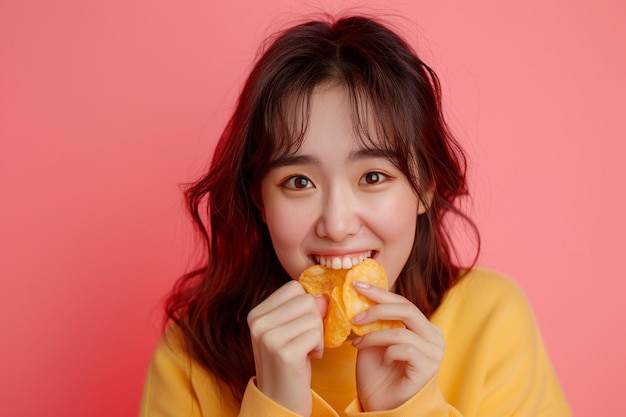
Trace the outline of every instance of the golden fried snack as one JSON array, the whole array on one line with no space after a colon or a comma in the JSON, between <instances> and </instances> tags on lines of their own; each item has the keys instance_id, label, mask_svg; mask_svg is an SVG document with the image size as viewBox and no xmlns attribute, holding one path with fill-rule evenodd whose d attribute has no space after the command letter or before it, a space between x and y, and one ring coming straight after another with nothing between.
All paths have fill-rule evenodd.
<instances>
[{"instance_id":1,"label":"golden fried snack","mask_svg":"<svg viewBox=\"0 0 626 417\"><path fill-rule=\"evenodd\" d=\"M346 316L342 296L342 286L338 284L332 291L330 296L329 305L326 317L324 320L324 343L326 348L333 348L341 346L346 340L350 334L352 326Z\"/></svg>"},{"instance_id":2,"label":"golden fried snack","mask_svg":"<svg viewBox=\"0 0 626 417\"><path fill-rule=\"evenodd\" d=\"M299 278L299 282L304 288L307 293L314 296L323 295L329 296L334 288L343 284L346 274L349 271L341 269L337 270L318 265L313 265L302 272Z\"/></svg>"},{"instance_id":3,"label":"golden fried snack","mask_svg":"<svg viewBox=\"0 0 626 417\"><path fill-rule=\"evenodd\" d=\"M401 321L378 321L361 325L352 324L350 320L358 314L376 303L359 294L353 286L355 280L366 282L387 290L387 278L382 266L372 259L367 259L349 270L328 268L320 265L315 265L308 268L300 274L299 281L306 292L314 296L325 295L329 297L329 304L327 314L324 320L324 339L325 347L332 348L340 346L348 337L351 331L358 335L363 335L376 330L398 327L404 327Z\"/></svg>"},{"instance_id":4,"label":"golden fried snack","mask_svg":"<svg viewBox=\"0 0 626 417\"><path fill-rule=\"evenodd\" d=\"M299 281L307 293L314 296L325 295L329 297L329 303L327 312L324 322L324 340L325 346L331 348L340 346L346 340L350 333L351 329L351 325L346 316L343 304L342 292L342 288L347 270L336 270L319 265L315 265L306 269L299 277Z\"/></svg>"},{"instance_id":5,"label":"golden fried snack","mask_svg":"<svg viewBox=\"0 0 626 417\"><path fill-rule=\"evenodd\" d=\"M348 321L366 309L377 303L359 294L353 284L354 281L360 281L369 283L371 285L387 290L387 278L384 269L375 260L368 258L348 271L343 286L343 296L346 314ZM380 320L362 325L352 324L352 331L359 336L369 333L376 330L387 329L397 327L404 327L403 323L399 321Z\"/></svg>"}]
</instances>

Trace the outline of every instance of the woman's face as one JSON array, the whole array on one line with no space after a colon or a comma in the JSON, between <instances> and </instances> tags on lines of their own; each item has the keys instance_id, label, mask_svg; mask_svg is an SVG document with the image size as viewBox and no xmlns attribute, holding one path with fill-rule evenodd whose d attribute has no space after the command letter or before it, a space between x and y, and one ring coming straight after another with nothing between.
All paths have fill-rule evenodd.
<instances>
[{"instance_id":1,"label":"woman's face","mask_svg":"<svg viewBox=\"0 0 626 417\"><path fill-rule=\"evenodd\" d=\"M388 275L389 287L393 286L407 260L413 245L418 214L424 211L414 190L402 172L384 155L365 149L354 133L349 96L344 88L337 86L316 88L312 96L308 128L303 144L298 151L276 161L262 181L262 215L267 224L275 251L283 267L292 279L297 279L304 269L317 263L336 268L348 268L368 257L375 258L383 267Z\"/></svg>"}]
</instances>

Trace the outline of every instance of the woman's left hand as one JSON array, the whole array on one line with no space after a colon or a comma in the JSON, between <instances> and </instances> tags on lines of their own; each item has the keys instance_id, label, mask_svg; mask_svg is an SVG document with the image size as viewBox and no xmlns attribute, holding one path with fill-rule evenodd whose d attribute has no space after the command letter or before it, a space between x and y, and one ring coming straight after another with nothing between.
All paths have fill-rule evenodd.
<instances>
[{"instance_id":1,"label":"woman's left hand","mask_svg":"<svg viewBox=\"0 0 626 417\"><path fill-rule=\"evenodd\" d=\"M401 296L364 283L355 282L355 287L359 293L378 303L355 317L353 323L362 324L379 320L401 320L407 328L396 328L375 331L354 340L353 344L358 350L356 369L357 389L359 399L364 411L390 410L401 405L412 397L438 373L443 356L445 344L441 330L432 324L413 303Z\"/></svg>"}]
</instances>

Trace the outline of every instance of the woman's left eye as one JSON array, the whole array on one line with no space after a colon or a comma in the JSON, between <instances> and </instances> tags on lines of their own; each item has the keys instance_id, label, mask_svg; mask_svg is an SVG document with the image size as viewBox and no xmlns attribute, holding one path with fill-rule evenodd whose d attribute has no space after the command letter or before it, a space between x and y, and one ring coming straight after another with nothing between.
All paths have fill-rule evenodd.
<instances>
[{"instance_id":1,"label":"woman's left eye","mask_svg":"<svg viewBox=\"0 0 626 417\"><path fill-rule=\"evenodd\" d=\"M380 172L368 172L361 178L360 183L360 184L364 184L371 185L380 183L387 179L388 177L387 175Z\"/></svg>"}]
</instances>

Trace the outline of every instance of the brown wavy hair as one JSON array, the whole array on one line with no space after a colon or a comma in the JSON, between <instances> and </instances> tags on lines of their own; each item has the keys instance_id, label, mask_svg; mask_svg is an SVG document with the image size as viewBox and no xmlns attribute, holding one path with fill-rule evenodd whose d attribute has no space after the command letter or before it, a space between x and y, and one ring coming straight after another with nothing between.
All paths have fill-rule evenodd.
<instances>
[{"instance_id":1,"label":"brown wavy hair","mask_svg":"<svg viewBox=\"0 0 626 417\"><path fill-rule=\"evenodd\" d=\"M234 112L219 140L209 171L184 191L187 206L205 248L202 266L179 279L166 301L166 321L172 320L180 327L190 354L223 384L223 391L231 393L234 401L240 401L247 382L254 375L255 369L246 316L249 311L290 279L276 257L267 228L255 203L258 199L260 182L267 172L271 159L298 148L306 131L311 93L318 85L330 83L345 86L351 97L354 125L364 143L381 148L407 177L418 195L430 207L417 221L416 240L408 260L396 282L396 291L417 305L429 317L439 305L445 292L462 276L444 220L445 215L454 214L467 221L479 241L475 225L458 207L458 197L467 195L465 155L450 132L442 115L440 85L436 75L394 31L372 18L356 16L306 22L276 34L269 42L253 68L243 87Z\"/></svg>"}]
</instances>

